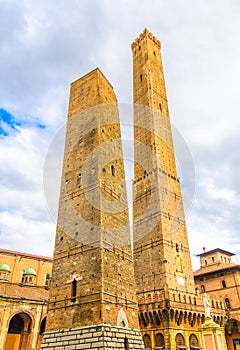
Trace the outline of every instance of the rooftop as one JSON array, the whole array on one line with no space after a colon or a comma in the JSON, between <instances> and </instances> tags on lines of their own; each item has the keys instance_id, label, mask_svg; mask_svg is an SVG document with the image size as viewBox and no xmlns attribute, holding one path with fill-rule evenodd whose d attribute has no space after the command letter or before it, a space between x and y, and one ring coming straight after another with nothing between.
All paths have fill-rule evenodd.
<instances>
[{"instance_id":1,"label":"rooftop","mask_svg":"<svg viewBox=\"0 0 240 350\"><path fill-rule=\"evenodd\" d=\"M42 287L33 286L17 284L18 283L10 283L6 282L4 283L0 283L0 298L9 298L25 300L25 299L30 300L39 301L48 300L49 294L48 290L46 288Z\"/></svg>"},{"instance_id":2,"label":"rooftop","mask_svg":"<svg viewBox=\"0 0 240 350\"><path fill-rule=\"evenodd\" d=\"M214 253L219 252L226 255L231 256L235 255L235 254L228 251L224 250L220 248L215 248L215 249L207 251L204 251L204 252L197 255L198 256L200 257L209 255L214 254Z\"/></svg>"},{"instance_id":3,"label":"rooftop","mask_svg":"<svg viewBox=\"0 0 240 350\"><path fill-rule=\"evenodd\" d=\"M0 248L0 256L1 254L5 255L9 255L22 256L30 258L33 258L41 260L47 260L52 261L53 259L53 258L45 256L43 256L32 254L21 252L10 250Z\"/></svg>"},{"instance_id":4,"label":"rooftop","mask_svg":"<svg viewBox=\"0 0 240 350\"><path fill-rule=\"evenodd\" d=\"M228 263L218 262L219 263L209 265L205 265L205 266L197 270L193 273L195 277L207 274L218 272L225 270L240 269L240 265L232 263Z\"/></svg>"}]
</instances>

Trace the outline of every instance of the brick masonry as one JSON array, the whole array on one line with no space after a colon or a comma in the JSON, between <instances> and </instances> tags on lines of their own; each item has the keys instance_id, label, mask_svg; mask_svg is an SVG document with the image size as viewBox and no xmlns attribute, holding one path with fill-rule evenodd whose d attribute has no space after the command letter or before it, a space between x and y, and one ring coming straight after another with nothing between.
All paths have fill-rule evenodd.
<instances>
[{"instance_id":1,"label":"brick masonry","mask_svg":"<svg viewBox=\"0 0 240 350\"><path fill-rule=\"evenodd\" d=\"M71 84L63 166L53 266L53 275L48 313L47 331L54 331L66 326L74 328L104 323L120 326L127 323L131 327L138 328L138 311L131 245L123 159L120 127L116 97L112 87L99 69L97 68ZM127 320L118 322L118 317L121 307L125 313Z\"/></svg>"},{"instance_id":2,"label":"brick masonry","mask_svg":"<svg viewBox=\"0 0 240 350\"><path fill-rule=\"evenodd\" d=\"M56 331L50 332L45 333L41 349L56 350L94 349L99 350L103 350L107 349L109 350L122 349L137 350L144 349L142 341L141 331L137 330L133 329L133 330L121 327L117 327L109 325L102 324L100 325L77 328L70 330L64 329Z\"/></svg>"}]
</instances>

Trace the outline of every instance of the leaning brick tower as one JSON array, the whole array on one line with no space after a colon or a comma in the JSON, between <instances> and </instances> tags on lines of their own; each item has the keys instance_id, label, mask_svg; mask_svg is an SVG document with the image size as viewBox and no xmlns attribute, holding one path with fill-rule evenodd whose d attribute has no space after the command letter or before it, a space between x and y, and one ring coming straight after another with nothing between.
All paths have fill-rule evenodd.
<instances>
[{"instance_id":1,"label":"leaning brick tower","mask_svg":"<svg viewBox=\"0 0 240 350\"><path fill-rule=\"evenodd\" d=\"M128 212L121 138L117 101L113 88L98 68L71 84L67 126L56 235L53 266L53 273L48 311L47 331L43 339L42 349L48 348L55 349L86 349L90 348L101 349L143 349L142 339L138 321L138 311L129 225Z\"/></svg>"},{"instance_id":2,"label":"leaning brick tower","mask_svg":"<svg viewBox=\"0 0 240 350\"><path fill-rule=\"evenodd\" d=\"M146 29L132 44L133 62L134 127L135 160L134 171L133 231L134 245L135 273L136 277L140 324L144 337L145 347L175 349L179 346L189 346L189 331L195 336L195 346L202 343L197 329L204 318L202 300L196 295L192 270L186 225L180 183L177 173L164 75L160 51L161 47L160 42Z\"/></svg>"}]
</instances>

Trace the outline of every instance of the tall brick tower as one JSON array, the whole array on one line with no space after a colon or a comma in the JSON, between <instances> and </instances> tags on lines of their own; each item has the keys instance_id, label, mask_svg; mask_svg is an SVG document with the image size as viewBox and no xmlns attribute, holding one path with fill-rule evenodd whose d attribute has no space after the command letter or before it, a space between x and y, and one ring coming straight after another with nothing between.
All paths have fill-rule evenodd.
<instances>
[{"instance_id":1,"label":"tall brick tower","mask_svg":"<svg viewBox=\"0 0 240 350\"><path fill-rule=\"evenodd\" d=\"M54 255L52 284L50 290L50 300L48 314L47 332L44 337L42 348L65 349L67 345L72 349L86 349L94 347L96 349L142 349L143 345L138 322L138 311L130 236L122 147L117 102L115 94L112 87L99 69L96 69L71 84L64 157Z\"/></svg>"},{"instance_id":2,"label":"tall brick tower","mask_svg":"<svg viewBox=\"0 0 240 350\"><path fill-rule=\"evenodd\" d=\"M179 346L188 345L189 338L187 333L189 329L194 333L195 345L201 342L196 328L204 317L202 303L195 291L183 205L179 179L177 175L167 97L161 56L160 52L161 46L159 41L147 29L132 44L133 62L134 121L134 134L135 150L133 219L134 217L134 247L135 269L141 326L144 336L145 347L175 349ZM181 329L179 339L175 338ZM185 336L187 340L180 338Z\"/></svg>"}]
</instances>

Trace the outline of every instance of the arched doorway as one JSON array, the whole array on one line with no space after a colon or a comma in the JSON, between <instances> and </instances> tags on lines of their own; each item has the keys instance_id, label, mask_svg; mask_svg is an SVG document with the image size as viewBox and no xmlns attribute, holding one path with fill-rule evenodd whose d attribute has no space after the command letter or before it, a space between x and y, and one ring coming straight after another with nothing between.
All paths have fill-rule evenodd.
<instances>
[{"instance_id":1,"label":"arched doorway","mask_svg":"<svg viewBox=\"0 0 240 350\"><path fill-rule=\"evenodd\" d=\"M181 333L177 333L175 340L176 344L176 349L178 350L182 350L186 349L186 346L184 337Z\"/></svg>"},{"instance_id":2,"label":"arched doorway","mask_svg":"<svg viewBox=\"0 0 240 350\"><path fill-rule=\"evenodd\" d=\"M5 350L28 350L30 346L29 336L31 331L32 321L29 315L25 313L18 313L13 316L10 321L9 324L5 347Z\"/></svg>"},{"instance_id":3,"label":"arched doorway","mask_svg":"<svg viewBox=\"0 0 240 350\"><path fill-rule=\"evenodd\" d=\"M145 350L151 350L151 340L149 335L147 334L146 333L143 337L144 347Z\"/></svg>"},{"instance_id":4,"label":"arched doorway","mask_svg":"<svg viewBox=\"0 0 240 350\"><path fill-rule=\"evenodd\" d=\"M40 327L39 335L38 339L37 350L40 350L41 345L43 336L44 331L45 333L46 323L46 317L44 317L41 322Z\"/></svg>"},{"instance_id":5,"label":"arched doorway","mask_svg":"<svg viewBox=\"0 0 240 350\"><path fill-rule=\"evenodd\" d=\"M195 350L196 348L196 350L200 349L198 339L196 335L195 334L191 334L189 338L189 340L190 350Z\"/></svg>"},{"instance_id":6,"label":"arched doorway","mask_svg":"<svg viewBox=\"0 0 240 350\"><path fill-rule=\"evenodd\" d=\"M155 350L161 349L165 349L165 342L163 334L159 333L157 333L156 336L155 340L156 344Z\"/></svg>"}]
</instances>

